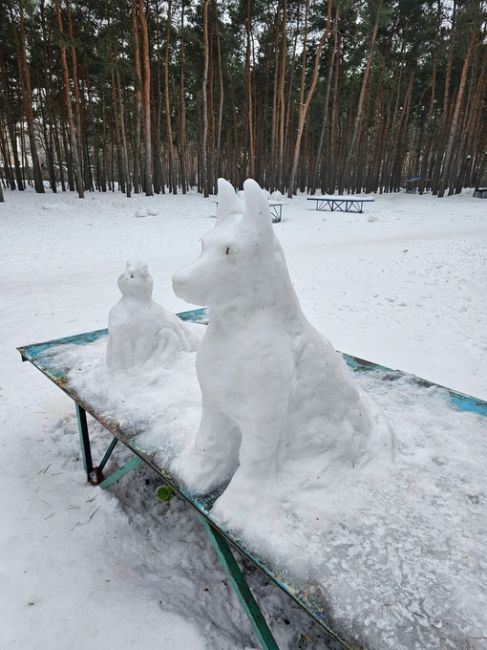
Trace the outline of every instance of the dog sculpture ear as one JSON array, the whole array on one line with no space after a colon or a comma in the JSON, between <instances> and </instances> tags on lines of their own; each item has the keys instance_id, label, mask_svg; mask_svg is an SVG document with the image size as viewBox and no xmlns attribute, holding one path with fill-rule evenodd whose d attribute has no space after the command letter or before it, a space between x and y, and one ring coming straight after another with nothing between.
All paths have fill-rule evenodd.
<instances>
[{"instance_id":1,"label":"dog sculpture ear","mask_svg":"<svg viewBox=\"0 0 487 650\"><path fill-rule=\"evenodd\" d=\"M217 218L219 224L222 221L231 214L244 214L244 206L241 200L238 198L234 188L231 183L222 178L218 179L218 195Z\"/></svg>"},{"instance_id":2,"label":"dog sculpture ear","mask_svg":"<svg viewBox=\"0 0 487 650\"><path fill-rule=\"evenodd\" d=\"M272 220L269 207L268 202L262 190L256 181L252 179L248 179L244 182L245 204L245 213L244 218L247 223L251 223L261 234L269 235L273 235L272 224Z\"/></svg>"}]
</instances>

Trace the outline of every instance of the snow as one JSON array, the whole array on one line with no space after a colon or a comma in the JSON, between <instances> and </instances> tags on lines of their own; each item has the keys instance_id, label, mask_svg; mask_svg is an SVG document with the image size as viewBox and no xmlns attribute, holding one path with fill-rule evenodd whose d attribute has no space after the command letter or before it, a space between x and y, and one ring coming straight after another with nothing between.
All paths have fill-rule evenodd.
<instances>
[{"instance_id":1,"label":"snow","mask_svg":"<svg viewBox=\"0 0 487 650\"><path fill-rule=\"evenodd\" d=\"M113 371L126 371L137 366L145 366L149 372L155 367L165 367L172 364L184 350L193 350L191 337L179 319L152 299L153 280L145 263L127 261L125 271L119 276L117 284L122 294L121 298L110 310L108 320L109 337L107 342L106 359L107 367Z\"/></svg>"},{"instance_id":2,"label":"snow","mask_svg":"<svg viewBox=\"0 0 487 650\"><path fill-rule=\"evenodd\" d=\"M2 361L1 398L3 491L0 506L1 597L0 647L56 647L60 639L80 650L94 641L109 647L160 643L172 648L230 648L257 647L253 636L194 516L177 498L166 504L155 501L153 477L142 468L106 493L84 484L72 404L58 389L30 367L21 365L15 346L106 326L107 307L118 299L115 281L126 259L147 258L155 283L155 300L177 312L188 307L172 293L170 275L199 254L197 238L213 227L214 204L197 195L137 198L142 205L159 210L159 216L133 220L134 204L119 194L91 195L83 202L71 195L48 195L41 204L35 194L6 192L6 203L0 206L0 250L2 310ZM483 202L467 193L444 199L404 194L378 196L363 215L316 212L303 196L286 204L282 223L274 226L284 249L297 293L307 317L338 349L416 374L464 392L487 398L487 313L485 248L487 235ZM429 463L442 431L434 428L437 412L429 397L423 404L415 399L394 405L419 424L415 438L410 440L405 461L421 461L444 475L441 463L464 464L480 422L469 414L460 425L456 419L445 433L456 454ZM253 573L250 582L282 648L311 647L321 633L280 592ZM395 530L404 542L398 550L380 543L380 528L367 537L363 551L376 547L391 570L386 586L399 579L403 554L414 553L421 563L422 548L408 548L403 534L415 523ZM455 498L465 501L477 527L486 520L473 516L485 499L479 489L483 474L475 467ZM468 557L458 557L458 538L438 548L438 565L447 560L467 564L471 575L475 555L468 555L479 539L465 540ZM439 492L434 477L422 472L416 478L424 482L426 507L433 515L432 530L451 527L434 514ZM354 558L347 553L341 565L331 567L329 585L347 606L348 584L339 581L342 571L353 571ZM412 616L418 620L436 620L427 598ZM350 550L344 533L336 528L329 545ZM467 592L478 595L479 586L464 582L457 587L465 605ZM382 623L372 603L365 627ZM96 449L101 452L107 437L97 435ZM361 610L354 610L356 630L361 626ZM478 458L485 468L485 449L479 446ZM459 425L466 434L459 440L456 432ZM395 508L398 523L403 516L401 508ZM472 647L482 647L482 640L472 641ZM401 601L396 612L405 614ZM448 579L436 588L449 587Z\"/></svg>"},{"instance_id":3,"label":"snow","mask_svg":"<svg viewBox=\"0 0 487 650\"><path fill-rule=\"evenodd\" d=\"M216 228L202 238L202 252L197 260L172 275L175 294L189 302L209 306L209 325L197 352L196 369L202 393L203 408L200 426L190 445L175 462L173 469L189 488L196 492L207 493L232 478L215 507L221 515L255 509L246 496L256 481L276 480L289 457L297 458L304 469L317 456L335 478L363 463L365 458L390 451L391 437L388 427L373 421L356 388L350 373L330 343L312 327L303 314L290 279L283 251L274 233L266 198L258 184L250 178L244 183L245 209L243 216L236 211L237 195L229 182L219 179L219 220Z\"/></svg>"}]
</instances>

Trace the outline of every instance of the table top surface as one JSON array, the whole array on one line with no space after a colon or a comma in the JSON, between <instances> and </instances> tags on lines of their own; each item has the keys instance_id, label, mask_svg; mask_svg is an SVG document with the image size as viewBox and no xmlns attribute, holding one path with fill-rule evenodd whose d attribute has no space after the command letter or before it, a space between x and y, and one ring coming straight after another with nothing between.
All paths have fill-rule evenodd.
<instances>
[{"instance_id":1,"label":"table top surface","mask_svg":"<svg viewBox=\"0 0 487 650\"><path fill-rule=\"evenodd\" d=\"M147 464L184 499L224 535L227 540L246 557L264 572L311 616L347 648L354 649L370 647L357 631L357 621L350 628L341 621L339 625L330 616L327 604L327 595L313 584L298 584L288 577L283 576L282 567L267 557L262 557L256 549L245 543L230 531L223 528L212 518L211 507L222 491L216 491L207 495L196 495L190 492L172 475L168 466L160 466L152 454L137 446L137 436L114 419L105 417L82 395L77 393L67 380L68 369L57 364L53 355L49 353L54 348L66 345L86 345L107 336L108 331L104 329L22 347L18 349L24 361L29 361L89 413L109 431L118 438ZM487 402L446 389L450 401L457 409L487 416ZM388 378L405 374L349 355L343 355L346 362L354 371L387 373ZM200 309L178 314L182 320L204 324L208 322L207 310ZM420 386L431 387L432 383L411 376ZM438 639L447 631L439 633ZM427 648L437 646L423 645ZM444 645L445 649L451 645Z\"/></svg>"},{"instance_id":2,"label":"table top surface","mask_svg":"<svg viewBox=\"0 0 487 650\"><path fill-rule=\"evenodd\" d=\"M322 196L315 196L307 197L307 200L326 201L362 202L373 202L376 200L372 197L368 197L366 196L362 197L358 195L324 195Z\"/></svg>"}]
</instances>

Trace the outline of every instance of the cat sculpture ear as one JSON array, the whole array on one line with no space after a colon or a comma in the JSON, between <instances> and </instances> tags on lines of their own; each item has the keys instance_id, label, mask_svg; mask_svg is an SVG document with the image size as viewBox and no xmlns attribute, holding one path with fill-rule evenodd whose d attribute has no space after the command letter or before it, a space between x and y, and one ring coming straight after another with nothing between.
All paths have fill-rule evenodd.
<instances>
[{"instance_id":1,"label":"cat sculpture ear","mask_svg":"<svg viewBox=\"0 0 487 650\"><path fill-rule=\"evenodd\" d=\"M242 215L244 212L244 205L237 195L234 188L231 183L222 178L218 178L218 191L217 220L218 224L232 214L238 214Z\"/></svg>"},{"instance_id":2,"label":"cat sculpture ear","mask_svg":"<svg viewBox=\"0 0 487 650\"><path fill-rule=\"evenodd\" d=\"M262 190L256 181L249 178L244 183L245 205L244 221L258 231L262 235L269 236L273 236L272 221L268 202Z\"/></svg>"},{"instance_id":3,"label":"cat sculpture ear","mask_svg":"<svg viewBox=\"0 0 487 650\"><path fill-rule=\"evenodd\" d=\"M133 261L129 260L127 260L126 263L126 270L130 270L129 269L134 267L135 265Z\"/></svg>"}]
</instances>

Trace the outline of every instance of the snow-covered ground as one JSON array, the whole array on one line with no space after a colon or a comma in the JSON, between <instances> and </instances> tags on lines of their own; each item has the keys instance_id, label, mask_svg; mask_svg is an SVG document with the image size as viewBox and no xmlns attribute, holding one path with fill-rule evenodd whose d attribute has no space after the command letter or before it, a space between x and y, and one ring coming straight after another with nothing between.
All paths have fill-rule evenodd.
<instances>
[{"instance_id":1,"label":"snow-covered ground","mask_svg":"<svg viewBox=\"0 0 487 650\"><path fill-rule=\"evenodd\" d=\"M166 648L256 648L256 642L193 514L178 499L162 505L154 499L155 478L143 469L105 493L85 485L77 445L76 425L69 399L30 366L22 366L15 346L106 326L108 308L119 298L115 281L128 259L146 259L155 281L154 298L175 312L190 308L172 294L170 273L196 258L199 237L213 226L214 203L197 195L125 199L121 194L91 195L83 202L73 196L6 193L6 203L0 206L1 379L0 383L2 475L4 479L0 509L0 648L85 648L94 642L109 647L142 647L159 643ZM316 212L303 196L283 207L283 222L276 226L303 309L312 323L343 351L415 374L487 400L487 202L464 195L441 199L403 194L377 196L364 214ZM253 574L251 582L282 648L327 647L321 632L274 587ZM160 214L135 219L138 208Z\"/></svg>"}]
</instances>

